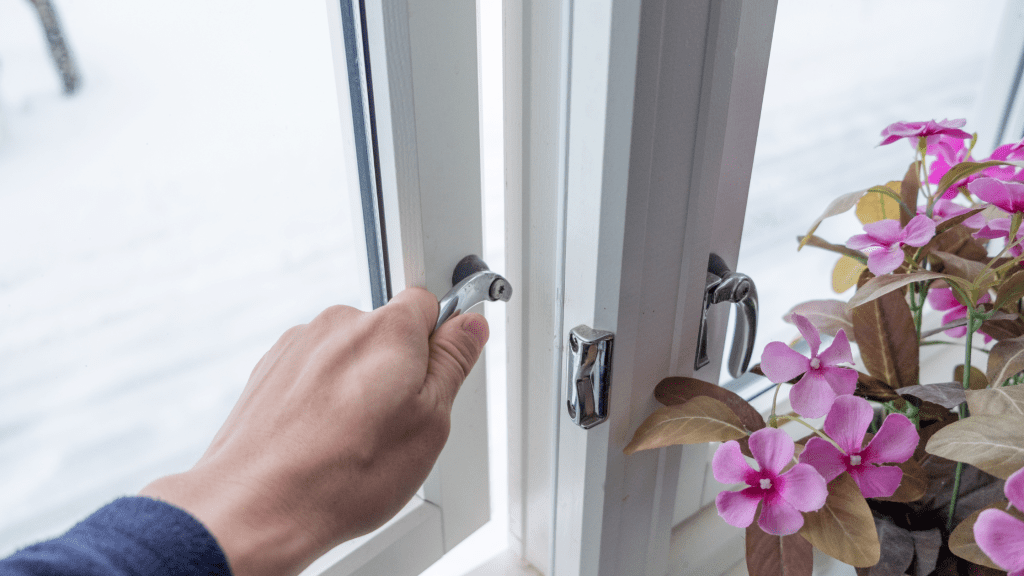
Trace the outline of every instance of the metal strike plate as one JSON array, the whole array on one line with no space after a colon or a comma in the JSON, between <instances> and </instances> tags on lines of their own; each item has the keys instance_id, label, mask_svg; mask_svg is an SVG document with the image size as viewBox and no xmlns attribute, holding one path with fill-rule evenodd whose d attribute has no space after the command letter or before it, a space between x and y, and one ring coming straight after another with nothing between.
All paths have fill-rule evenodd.
<instances>
[{"instance_id":1,"label":"metal strike plate","mask_svg":"<svg viewBox=\"0 0 1024 576\"><path fill-rule=\"evenodd\" d=\"M612 332L591 329L583 324L571 330L568 337L567 372L567 402L568 412L574 423L585 429L589 429L599 424L608 418L609 391L611 383L611 372L612 350L614 336Z\"/></svg>"}]
</instances>

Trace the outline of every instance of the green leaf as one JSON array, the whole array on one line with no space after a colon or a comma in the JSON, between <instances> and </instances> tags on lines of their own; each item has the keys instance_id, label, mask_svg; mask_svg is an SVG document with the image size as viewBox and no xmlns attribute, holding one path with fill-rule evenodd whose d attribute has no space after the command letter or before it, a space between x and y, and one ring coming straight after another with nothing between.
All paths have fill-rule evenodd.
<instances>
[{"instance_id":1,"label":"green leaf","mask_svg":"<svg viewBox=\"0 0 1024 576\"><path fill-rule=\"evenodd\" d=\"M814 234L798 238L800 248L806 245L810 245L819 248L837 253L859 261L866 261L866 256L860 252L846 247L846 246L830 243Z\"/></svg>"},{"instance_id":2,"label":"green leaf","mask_svg":"<svg viewBox=\"0 0 1024 576\"><path fill-rule=\"evenodd\" d=\"M862 196L867 193L867 190L862 190L845 194L834 199L826 208L822 215L815 220L807 234L803 238L808 241L824 219L844 213L848 211L855 206ZM806 243L803 239L798 247L798 251L803 248Z\"/></svg>"},{"instance_id":3,"label":"green leaf","mask_svg":"<svg viewBox=\"0 0 1024 576\"><path fill-rule=\"evenodd\" d=\"M987 161L983 162L962 162L951 167L947 173L941 178L933 198L940 198L953 184L985 169L989 167L1003 165L1010 165L1006 162L998 161Z\"/></svg>"},{"instance_id":4,"label":"green leaf","mask_svg":"<svg viewBox=\"0 0 1024 576\"><path fill-rule=\"evenodd\" d=\"M666 377L656 386L654 394L656 399L665 406L681 405L699 396L706 396L722 402L737 416L742 424L747 430L754 431L764 428L766 424L761 414L737 394L718 385L690 377Z\"/></svg>"},{"instance_id":5,"label":"green leaf","mask_svg":"<svg viewBox=\"0 0 1024 576\"><path fill-rule=\"evenodd\" d=\"M1019 519L1024 521L1024 513L1010 507L1010 503L1005 500L993 503L980 510L976 511L965 519L954 529L949 538L949 547L951 552L961 558L970 562L998 570L1003 570L988 557L977 544L974 535L974 526L982 511L989 509L998 509L1009 513Z\"/></svg>"},{"instance_id":6,"label":"green leaf","mask_svg":"<svg viewBox=\"0 0 1024 576\"><path fill-rule=\"evenodd\" d=\"M682 444L696 444L727 441L742 438L748 434L739 418L723 403L707 396L698 396L684 404L659 408L637 429L631 441L624 449L625 454L631 454L637 451Z\"/></svg>"},{"instance_id":7,"label":"green leaf","mask_svg":"<svg viewBox=\"0 0 1024 576\"><path fill-rule=\"evenodd\" d=\"M894 389L918 384L919 364L919 345L911 312L906 300L900 292L891 291L854 308L852 316L854 331L863 363L869 374L883 381ZM858 293L864 290L871 282L869 281Z\"/></svg>"},{"instance_id":8,"label":"green leaf","mask_svg":"<svg viewBox=\"0 0 1024 576\"><path fill-rule=\"evenodd\" d=\"M977 468L994 476L1004 479L1024 466L1024 429L1018 416L999 415L1001 416L976 415L949 425L935 433L928 442L926 448L927 452L947 459L973 465Z\"/></svg>"},{"instance_id":9,"label":"green leaf","mask_svg":"<svg viewBox=\"0 0 1024 576\"><path fill-rule=\"evenodd\" d=\"M930 272L914 272L906 274L887 274L870 279L863 285L859 287L855 295L850 299L849 304L851 310L855 308L914 282L942 279L953 282L962 282L961 280L945 274Z\"/></svg>"},{"instance_id":10,"label":"green leaf","mask_svg":"<svg viewBox=\"0 0 1024 576\"><path fill-rule=\"evenodd\" d=\"M1011 377L1024 370L1024 337L1002 340L995 344L989 353L986 374L990 384L998 386Z\"/></svg>"},{"instance_id":11,"label":"green leaf","mask_svg":"<svg viewBox=\"0 0 1024 576\"><path fill-rule=\"evenodd\" d=\"M859 488L850 475L845 472L828 484L828 495L825 505L817 511L804 513L805 522L799 533L817 549L841 561L856 567L874 566L880 560L880 544L870 509Z\"/></svg>"},{"instance_id":12,"label":"green leaf","mask_svg":"<svg viewBox=\"0 0 1024 576\"><path fill-rule=\"evenodd\" d=\"M1020 417L1024 415L1024 386L1014 385L984 390L973 390L967 391L966 396L969 409L972 416L985 415L997 416L1007 415Z\"/></svg>"},{"instance_id":13,"label":"green leaf","mask_svg":"<svg viewBox=\"0 0 1024 576\"><path fill-rule=\"evenodd\" d=\"M778 536L765 533L755 522L746 528L745 544L747 569L749 576L810 576L813 572L813 546L800 535Z\"/></svg>"}]
</instances>

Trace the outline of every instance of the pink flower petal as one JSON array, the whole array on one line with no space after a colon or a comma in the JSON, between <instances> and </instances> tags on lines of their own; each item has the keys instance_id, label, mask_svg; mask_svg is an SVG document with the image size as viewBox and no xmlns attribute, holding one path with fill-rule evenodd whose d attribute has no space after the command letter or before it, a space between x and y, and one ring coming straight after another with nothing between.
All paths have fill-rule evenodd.
<instances>
[{"instance_id":1,"label":"pink flower petal","mask_svg":"<svg viewBox=\"0 0 1024 576\"><path fill-rule=\"evenodd\" d=\"M911 219L900 235L902 244L916 247L920 247L925 245L934 237L936 229L936 223L925 215L919 215Z\"/></svg>"},{"instance_id":2,"label":"pink flower petal","mask_svg":"<svg viewBox=\"0 0 1024 576\"><path fill-rule=\"evenodd\" d=\"M941 311L964 307L964 305L957 300L951 288L932 288L928 293L927 299L930 305L937 310Z\"/></svg>"},{"instance_id":3,"label":"pink flower petal","mask_svg":"<svg viewBox=\"0 0 1024 576\"><path fill-rule=\"evenodd\" d=\"M741 452L738 442L732 440L724 443L717 449L713 457L712 466L713 474L716 480L724 484L733 484L745 482L747 473L752 470Z\"/></svg>"},{"instance_id":4,"label":"pink flower petal","mask_svg":"<svg viewBox=\"0 0 1024 576\"><path fill-rule=\"evenodd\" d=\"M785 431L770 427L761 429L751 434L748 441L750 450L762 471L769 471L777 475L793 458L795 449L793 440Z\"/></svg>"},{"instance_id":5,"label":"pink flower petal","mask_svg":"<svg viewBox=\"0 0 1024 576\"><path fill-rule=\"evenodd\" d=\"M870 247L878 247L881 245L873 238L867 234L860 234L850 237L846 243L847 247L854 250L863 250Z\"/></svg>"},{"instance_id":6,"label":"pink flower petal","mask_svg":"<svg viewBox=\"0 0 1024 576\"><path fill-rule=\"evenodd\" d=\"M849 395L855 393L858 376L856 370L851 368L827 367L819 371L832 388L837 396Z\"/></svg>"},{"instance_id":7,"label":"pink flower petal","mask_svg":"<svg viewBox=\"0 0 1024 576\"><path fill-rule=\"evenodd\" d=\"M1001 510L989 509L981 512L974 526L975 539L980 548L998 565L1009 571L1024 570L1024 522Z\"/></svg>"},{"instance_id":8,"label":"pink flower petal","mask_svg":"<svg viewBox=\"0 0 1024 576\"><path fill-rule=\"evenodd\" d=\"M820 336L818 331L808 319L800 315L794 314L792 317L793 322L797 327L803 337L809 345L812 358L818 356L818 351L820 347Z\"/></svg>"},{"instance_id":9,"label":"pink flower petal","mask_svg":"<svg viewBox=\"0 0 1024 576\"><path fill-rule=\"evenodd\" d=\"M799 458L799 462L808 464L815 468L825 481L829 482L847 470L845 455L828 441L818 437L810 438Z\"/></svg>"},{"instance_id":10,"label":"pink flower petal","mask_svg":"<svg viewBox=\"0 0 1024 576\"><path fill-rule=\"evenodd\" d=\"M895 466L883 466L879 467L869 464L854 467L849 471L860 488L862 495L866 498L888 497L892 495L900 485L902 477L902 470Z\"/></svg>"},{"instance_id":11,"label":"pink flower petal","mask_svg":"<svg viewBox=\"0 0 1024 576\"><path fill-rule=\"evenodd\" d=\"M1006 481L1004 487L1004 491L1007 498L1016 509L1024 511L1024 468L1010 475Z\"/></svg>"},{"instance_id":12,"label":"pink flower petal","mask_svg":"<svg viewBox=\"0 0 1024 576\"><path fill-rule=\"evenodd\" d=\"M784 535L795 534L803 525L803 516L795 507L778 496L772 498L765 498L758 524L764 532L774 535Z\"/></svg>"},{"instance_id":13,"label":"pink flower petal","mask_svg":"<svg viewBox=\"0 0 1024 576\"><path fill-rule=\"evenodd\" d=\"M883 422L878 431L866 447L861 451L862 463L904 462L912 456L920 439L918 432L914 424L905 416L901 414L890 414Z\"/></svg>"},{"instance_id":14,"label":"pink flower petal","mask_svg":"<svg viewBox=\"0 0 1024 576\"><path fill-rule=\"evenodd\" d=\"M752 522L761 498L754 489L750 488L741 491L724 491L719 493L716 498L716 505L719 514L726 523L738 527L748 527Z\"/></svg>"},{"instance_id":15,"label":"pink flower petal","mask_svg":"<svg viewBox=\"0 0 1024 576\"><path fill-rule=\"evenodd\" d=\"M844 330L839 330L830 346L820 354L819 358L824 366L835 366L842 362L852 363L853 360L851 346Z\"/></svg>"},{"instance_id":16,"label":"pink flower petal","mask_svg":"<svg viewBox=\"0 0 1024 576\"><path fill-rule=\"evenodd\" d=\"M991 203L1008 212L1013 212L1013 200L1005 183L988 177L979 178L968 184L968 190L977 197Z\"/></svg>"},{"instance_id":17,"label":"pink flower petal","mask_svg":"<svg viewBox=\"0 0 1024 576\"><path fill-rule=\"evenodd\" d=\"M885 219L864 225L865 232L883 246L890 246L896 242L900 241L901 229L899 220Z\"/></svg>"},{"instance_id":18,"label":"pink flower petal","mask_svg":"<svg viewBox=\"0 0 1024 576\"><path fill-rule=\"evenodd\" d=\"M780 477L780 486L777 491L785 500L799 511L808 512L820 509L824 504L828 494L826 482L822 476L814 467L808 464L798 463Z\"/></svg>"},{"instance_id":19,"label":"pink flower petal","mask_svg":"<svg viewBox=\"0 0 1024 576\"><path fill-rule=\"evenodd\" d=\"M809 359L781 342L771 342L766 346L761 358L761 369L770 380L775 383L785 382L809 370Z\"/></svg>"},{"instance_id":20,"label":"pink flower petal","mask_svg":"<svg viewBox=\"0 0 1024 576\"><path fill-rule=\"evenodd\" d=\"M832 405L836 395L831 386L820 373L811 370L798 382L793 387L790 393L790 399L793 409L802 416L809 418L824 416Z\"/></svg>"},{"instance_id":21,"label":"pink flower petal","mask_svg":"<svg viewBox=\"0 0 1024 576\"><path fill-rule=\"evenodd\" d=\"M869 402L865 399L853 396L841 396L836 398L826 419L823 428L824 432L835 441L844 452L851 455L860 453L864 437L873 418L874 412Z\"/></svg>"},{"instance_id":22,"label":"pink flower petal","mask_svg":"<svg viewBox=\"0 0 1024 576\"><path fill-rule=\"evenodd\" d=\"M868 267L872 274L879 276L893 272L903 264L905 257L903 250L897 245L894 245L887 250L875 250L868 252Z\"/></svg>"}]
</instances>

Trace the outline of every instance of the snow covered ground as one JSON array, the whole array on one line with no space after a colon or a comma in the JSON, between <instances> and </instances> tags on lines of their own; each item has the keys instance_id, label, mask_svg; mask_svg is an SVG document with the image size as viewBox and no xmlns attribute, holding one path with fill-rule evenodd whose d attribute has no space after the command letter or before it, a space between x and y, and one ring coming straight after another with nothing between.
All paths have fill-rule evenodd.
<instances>
[{"instance_id":1,"label":"snow covered ground","mask_svg":"<svg viewBox=\"0 0 1024 576\"><path fill-rule=\"evenodd\" d=\"M360 223L353 222L323 0L181 0L171 3L101 0L56 2L84 75L83 90L72 99L63 98L36 20L25 0L0 0L0 553L55 533L119 494L133 493L151 478L191 466L232 405L255 362L283 330L338 302L366 308L364 256L353 249ZM896 120L971 116L1003 0L829 0L781 0L738 270L756 278L761 298L763 327L758 346L796 334L777 318L797 301L828 296L833 254L810 249L795 254L795 238L836 194L899 178L912 158L906 145L876 148L879 130ZM857 228L851 223L821 230L826 237L840 242Z\"/></svg>"}]
</instances>

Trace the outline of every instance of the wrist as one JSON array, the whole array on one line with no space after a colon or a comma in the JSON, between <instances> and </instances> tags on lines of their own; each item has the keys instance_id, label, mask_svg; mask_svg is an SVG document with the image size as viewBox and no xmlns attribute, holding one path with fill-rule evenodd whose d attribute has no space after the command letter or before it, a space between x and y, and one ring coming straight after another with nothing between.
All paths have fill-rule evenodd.
<instances>
[{"instance_id":1,"label":"wrist","mask_svg":"<svg viewBox=\"0 0 1024 576\"><path fill-rule=\"evenodd\" d=\"M171 475L155 480L140 491L139 495L163 501L187 512L199 521L211 533L226 556L234 576L291 575L297 574L325 551L309 529L301 524L298 518L274 504L274 499L242 484L227 483L221 478L215 478L194 469L187 472Z\"/></svg>"}]
</instances>

